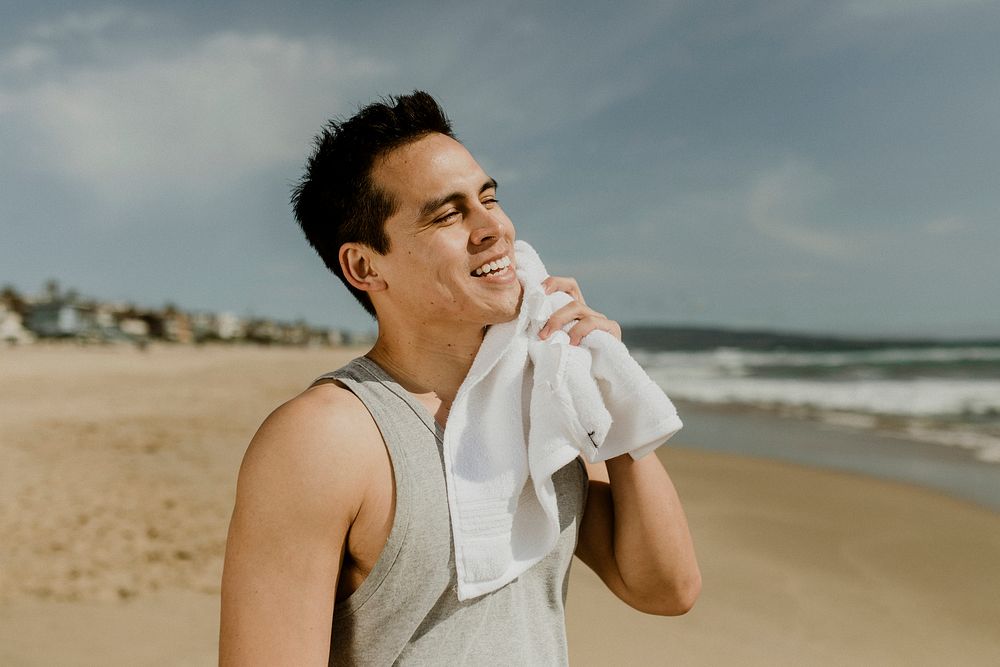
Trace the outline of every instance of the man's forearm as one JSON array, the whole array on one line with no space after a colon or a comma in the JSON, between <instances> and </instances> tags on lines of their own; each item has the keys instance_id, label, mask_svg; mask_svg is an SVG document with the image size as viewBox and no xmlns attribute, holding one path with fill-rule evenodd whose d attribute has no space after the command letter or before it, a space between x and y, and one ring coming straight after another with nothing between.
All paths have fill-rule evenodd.
<instances>
[{"instance_id":1,"label":"man's forearm","mask_svg":"<svg viewBox=\"0 0 1000 667\"><path fill-rule=\"evenodd\" d=\"M610 482L614 515L613 546L614 557L623 583L638 598L650 601L651 606L665 605L681 614L693 605L700 589L700 574L685 514L671 479L657 457L652 454L637 461L626 455L607 460L606 464Z\"/></svg>"}]
</instances>

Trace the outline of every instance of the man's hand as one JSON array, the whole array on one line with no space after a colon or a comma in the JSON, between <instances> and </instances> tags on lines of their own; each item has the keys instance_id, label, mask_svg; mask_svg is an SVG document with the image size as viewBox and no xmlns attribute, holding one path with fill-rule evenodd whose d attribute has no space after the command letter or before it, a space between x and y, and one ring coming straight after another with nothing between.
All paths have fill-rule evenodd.
<instances>
[{"instance_id":1,"label":"man's hand","mask_svg":"<svg viewBox=\"0 0 1000 667\"><path fill-rule=\"evenodd\" d=\"M544 340L553 332L560 330L569 322L578 321L568 332L571 345L578 345L583 338L593 330L601 330L609 333L620 341L622 337L621 328L619 324L586 305L576 280L570 277L549 276L542 284L546 295L558 291L563 291L575 300L554 312L539 333L539 337Z\"/></svg>"},{"instance_id":2,"label":"man's hand","mask_svg":"<svg viewBox=\"0 0 1000 667\"><path fill-rule=\"evenodd\" d=\"M684 512L670 477L657 456L647 456L637 461L626 454L602 463L585 463L589 480L589 491L579 534L576 555L598 574L612 592L635 609L651 614L676 615L686 613L693 605L701 589L701 576ZM606 331L621 340L620 325L586 305L576 280L568 277L549 277L542 284L546 294L561 290L575 299L551 315L539 335L544 339L570 322L578 322L568 331L571 344L576 345L595 328Z\"/></svg>"}]
</instances>

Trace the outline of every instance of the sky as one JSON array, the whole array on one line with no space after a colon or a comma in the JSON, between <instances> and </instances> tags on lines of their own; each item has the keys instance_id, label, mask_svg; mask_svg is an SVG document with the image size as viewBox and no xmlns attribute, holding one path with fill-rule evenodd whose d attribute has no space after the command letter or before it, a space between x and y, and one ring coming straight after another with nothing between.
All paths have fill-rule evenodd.
<instances>
[{"instance_id":1,"label":"sky","mask_svg":"<svg viewBox=\"0 0 1000 667\"><path fill-rule=\"evenodd\" d=\"M36 294L48 278L95 298L278 318L371 331L372 321L309 247L291 215L288 199L321 126L383 96L424 89L443 103L459 138L500 185L499 198L519 231L539 252L551 274L577 277L589 305L624 324L705 325L847 335L1000 337L1000 3L972 0L852 0L741 2L366 2L66 3L3 3L0 39L0 282Z\"/></svg>"}]
</instances>

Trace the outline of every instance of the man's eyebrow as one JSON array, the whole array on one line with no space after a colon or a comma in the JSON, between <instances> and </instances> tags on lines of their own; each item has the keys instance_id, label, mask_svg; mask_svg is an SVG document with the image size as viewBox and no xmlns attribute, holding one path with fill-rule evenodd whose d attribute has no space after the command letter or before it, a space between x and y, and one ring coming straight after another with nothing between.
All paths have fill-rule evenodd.
<instances>
[{"instance_id":1,"label":"man's eyebrow","mask_svg":"<svg viewBox=\"0 0 1000 667\"><path fill-rule=\"evenodd\" d=\"M462 199L465 195L460 192L454 192L426 202L422 205L419 217L422 218L429 216L438 209L451 202ZM496 180L492 178L488 178L480 188L479 193L480 195L488 190L497 188L498 184Z\"/></svg>"}]
</instances>

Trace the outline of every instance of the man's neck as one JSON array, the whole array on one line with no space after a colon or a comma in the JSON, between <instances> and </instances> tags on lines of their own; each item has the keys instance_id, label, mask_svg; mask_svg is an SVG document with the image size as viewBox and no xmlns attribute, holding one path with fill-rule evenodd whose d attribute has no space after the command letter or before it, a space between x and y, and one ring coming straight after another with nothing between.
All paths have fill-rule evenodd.
<instances>
[{"instance_id":1,"label":"man's neck","mask_svg":"<svg viewBox=\"0 0 1000 667\"><path fill-rule=\"evenodd\" d=\"M483 339L486 327L470 327L461 332L450 328L448 332L425 330L407 332L404 337L381 332L373 348L366 355L378 364L405 389L425 402L439 400L447 411L472 365Z\"/></svg>"}]
</instances>

